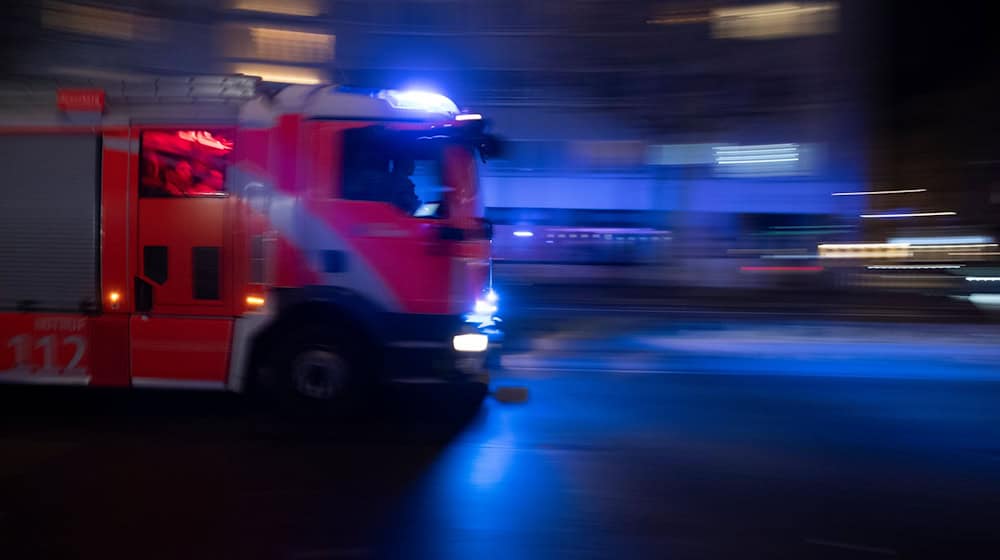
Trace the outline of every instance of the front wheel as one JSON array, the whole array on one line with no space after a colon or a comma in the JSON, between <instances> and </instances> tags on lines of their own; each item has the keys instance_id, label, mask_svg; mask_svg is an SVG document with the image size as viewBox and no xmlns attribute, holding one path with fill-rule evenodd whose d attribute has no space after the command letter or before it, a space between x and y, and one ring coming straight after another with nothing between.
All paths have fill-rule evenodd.
<instances>
[{"instance_id":1,"label":"front wheel","mask_svg":"<svg viewBox=\"0 0 1000 560\"><path fill-rule=\"evenodd\" d=\"M303 348L292 359L289 373L292 385L297 398L324 401L334 400L348 389L353 374L351 365L346 358L334 349L321 347Z\"/></svg>"},{"instance_id":2,"label":"front wheel","mask_svg":"<svg viewBox=\"0 0 1000 560\"><path fill-rule=\"evenodd\" d=\"M281 403L287 410L296 414L342 414L355 411L363 396L364 380L366 375L363 351L364 345L353 337L339 330L307 328L290 335L279 347L273 360L276 389Z\"/></svg>"}]
</instances>

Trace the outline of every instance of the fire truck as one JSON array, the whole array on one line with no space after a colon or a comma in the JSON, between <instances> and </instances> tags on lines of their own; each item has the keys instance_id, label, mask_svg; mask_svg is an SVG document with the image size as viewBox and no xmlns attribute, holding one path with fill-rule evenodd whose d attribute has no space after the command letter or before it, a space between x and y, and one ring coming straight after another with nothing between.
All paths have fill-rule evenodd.
<instances>
[{"instance_id":1,"label":"fire truck","mask_svg":"<svg viewBox=\"0 0 1000 560\"><path fill-rule=\"evenodd\" d=\"M153 79L67 86L48 82L3 85L0 109L0 382L253 391L305 405L329 406L368 388L396 382L461 384L485 394L488 378L486 359L498 341L497 297L491 286L491 226L485 221L477 177L478 166L500 148L480 115L460 111L448 97L424 91L358 89L332 85L280 85L243 75Z\"/></svg>"}]
</instances>

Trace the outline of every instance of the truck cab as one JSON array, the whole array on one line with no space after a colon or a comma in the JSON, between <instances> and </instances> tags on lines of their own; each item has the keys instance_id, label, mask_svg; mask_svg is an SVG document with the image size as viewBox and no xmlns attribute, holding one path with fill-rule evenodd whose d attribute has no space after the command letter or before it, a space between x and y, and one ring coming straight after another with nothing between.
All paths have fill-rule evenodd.
<instances>
[{"instance_id":1,"label":"truck cab","mask_svg":"<svg viewBox=\"0 0 1000 560\"><path fill-rule=\"evenodd\" d=\"M58 110L35 100L31 111L13 110L0 140L13 148L3 205L17 209L20 236L6 236L2 251L33 256L10 260L14 269L0 285L0 334L13 341L0 357L0 381L254 390L301 404L325 406L364 387L395 382L468 384L486 389L486 357L499 340L490 260L491 228L484 218L477 168L500 147L480 115L461 112L449 98L429 92L355 89L336 86L281 86L242 76L158 81L155 88L130 84L57 90ZM67 164L47 170L40 163L57 151ZM52 326L67 325L72 331L48 339ZM39 340L59 347L47 351Z\"/></svg>"}]
</instances>

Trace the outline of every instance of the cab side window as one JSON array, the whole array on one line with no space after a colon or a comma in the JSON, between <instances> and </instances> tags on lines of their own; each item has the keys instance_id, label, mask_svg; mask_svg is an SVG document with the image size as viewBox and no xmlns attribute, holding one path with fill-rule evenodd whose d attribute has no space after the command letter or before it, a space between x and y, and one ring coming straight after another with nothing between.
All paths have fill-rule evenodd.
<instances>
[{"instance_id":1,"label":"cab side window","mask_svg":"<svg viewBox=\"0 0 1000 560\"><path fill-rule=\"evenodd\" d=\"M367 127L344 131L342 199L377 201L393 205L405 214L426 218L444 217L446 209L443 200L445 188L442 184L439 145L433 142L417 140L406 135L379 127Z\"/></svg>"},{"instance_id":2,"label":"cab side window","mask_svg":"<svg viewBox=\"0 0 1000 560\"><path fill-rule=\"evenodd\" d=\"M388 185L391 169L391 155L380 128L370 128L351 129L344 132L344 140L343 177L341 195L344 199L388 202Z\"/></svg>"},{"instance_id":3,"label":"cab side window","mask_svg":"<svg viewBox=\"0 0 1000 560\"><path fill-rule=\"evenodd\" d=\"M186 130L146 131L142 133L140 143L140 197L217 197L224 196L225 171L231 158L233 144L226 133L218 131L202 130Z\"/></svg>"}]
</instances>

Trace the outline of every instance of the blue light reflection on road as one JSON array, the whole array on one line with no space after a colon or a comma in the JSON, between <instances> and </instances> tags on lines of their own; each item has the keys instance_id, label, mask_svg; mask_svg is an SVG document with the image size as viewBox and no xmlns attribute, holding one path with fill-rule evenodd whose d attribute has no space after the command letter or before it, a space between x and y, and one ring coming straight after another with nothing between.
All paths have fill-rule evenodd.
<instances>
[{"instance_id":1,"label":"blue light reflection on road","mask_svg":"<svg viewBox=\"0 0 1000 560\"><path fill-rule=\"evenodd\" d=\"M580 527L583 522L581 510L553 456L558 451L518 440L514 417L526 409L488 402L480 418L448 445L427 472L412 485L413 493L403 498L402 505L391 520L393 527L382 541L390 550L384 550L385 556L441 559L546 558L583 545L552 540L551 535L561 527Z\"/></svg>"}]
</instances>

